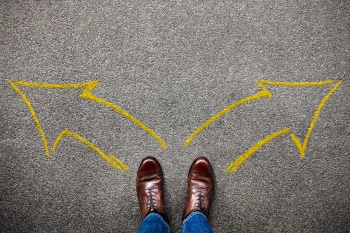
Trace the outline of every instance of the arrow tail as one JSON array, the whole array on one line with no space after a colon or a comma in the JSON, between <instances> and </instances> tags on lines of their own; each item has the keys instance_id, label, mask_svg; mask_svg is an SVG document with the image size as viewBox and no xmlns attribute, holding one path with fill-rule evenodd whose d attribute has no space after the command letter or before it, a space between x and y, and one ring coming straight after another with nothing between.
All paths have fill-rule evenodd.
<instances>
[{"instance_id":1,"label":"arrow tail","mask_svg":"<svg viewBox=\"0 0 350 233\"><path fill-rule=\"evenodd\" d=\"M122 167L125 171L129 171L129 167L127 166L123 163L117 158L111 154L108 154L111 159L116 163Z\"/></svg>"},{"instance_id":2,"label":"arrow tail","mask_svg":"<svg viewBox=\"0 0 350 233\"><path fill-rule=\"evenodd\" d=\"M184 144L184 147L187 147L194 138L202 131L214 122L227 113L231 111L235 108L252 101L260 99L266 97L272 98L272 95L266 88L262 83L258 82L255 83L262 89L262 91L237 101L221 110L215 115L200 126L187 138Z\"/></svg>"},{"instance_id":3,"label":"arrow tail","mask_svg":"<svg viewBox=\"0 0 350 233\"><path fill-rule=\"evenodd\" d=\"M235 172L244 162L256 152L264 145L277 137L287 133L291 130L290 128L286 128L282 130L281 130L270 135L266 137L254 145L240 156L227 167L225 171L226 173L230 172L231 174Z\"/></svg>"},{"instance_id":4,"label":"arrow tail","mask_svg":"<svg viewBox=\"0 0 350 233\"><path fill-rule=\"evenodd\" d=\"M114 110L127 118L145 131L154 138L155 138L157 142L161 145L164 150L168 147L167 146L165 142L152 130L144 124L139 120L133 116L129 113L118 106L105 100L95 96L93 94L89 93L82 93L81 96L82 97L106 106Z\"/></svg>"},{"instance_id":5,"label":"arrow tail","mask_svg":"<svg viewBox=\"0 0 350 233\"><path fill-rule=\"evenodd\" d=\"M66 128L67 129L64 129L56 139L54 144L52 148L52 152L54 152L57 147L58 144L65 135L69 136L83 143L89 147L93 150L110 164L115 168L120 171L122 167L125 171L129 171L129 170L128 166L123 163L118 159L112 155L108 154L106 154L100 149L92 143L80 135L70 131Z\"/></svg>"}]
</instances>

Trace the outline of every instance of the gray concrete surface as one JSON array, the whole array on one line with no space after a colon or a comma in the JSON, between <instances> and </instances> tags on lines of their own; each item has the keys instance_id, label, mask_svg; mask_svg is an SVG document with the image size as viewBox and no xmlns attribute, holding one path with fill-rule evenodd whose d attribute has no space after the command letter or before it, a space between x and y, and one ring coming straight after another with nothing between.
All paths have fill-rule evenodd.
<instances>
[{"instance_id":1,"label":"gray concrete surface","mask_svg":"<svg viewBox=\"0 0 350 233\"><path fill-rule=\"evenodd\" d=\"M345 232L350 230L349 198L350 112L349 97L350 5L348 1L325 0L301 1L114 1L10 1L2 0L0 6L1 11L0 156L0 232L136 232L141 221L134 185L137 169L142 158L152 155L159 159L165 174L166 197L172 230L177 233L181 226L181 215L185 204L186 178L190 164L198 156L207 156L215 169L217 188L210 221L215 232ZM99 79L99 85L93 90L93 94L123 108L157 133L169 146L165 151L155 139L124 116L105 106L79 97L81 89L43 89L31 87L20 87L32 104L43 128L50 148L61 131L66 127L85 138L102 150L113 154L130 167L130 172L118 171L83 143L70 137L63 137L50 159L46 158L43 142L30 112L22 99L9 84L9 80L48 83L77 83ZM309 140L304 159L300 159L299 152L287 133L267 143L254 154L234 174L225 174L228 165L256 143L275 132L288 127L303 141L316 110L328 92L340 79L344 82L329 99L320 113ZM188 136L205 121L230 104L261 90L254 82L261 79L287 82L313 82L333 79L335 84L316 87L292 87L274 86L268 87L275 97L253 101L236 108L216 121L203 131L185 148L183 144Z\"/></svg>"}]
</instances>

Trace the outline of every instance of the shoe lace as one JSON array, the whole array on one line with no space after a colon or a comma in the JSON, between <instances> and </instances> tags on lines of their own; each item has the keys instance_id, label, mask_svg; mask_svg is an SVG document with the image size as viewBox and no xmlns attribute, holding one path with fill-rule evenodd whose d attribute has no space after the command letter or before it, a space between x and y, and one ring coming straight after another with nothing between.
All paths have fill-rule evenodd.
<instances>
[{"instance_id":1,"label":"shoe lace","mask_svg":"<svg viewBox=\"0 0 350 233\"><path fill-rule=\"evenodd\" d=\"M201 211L204 207L203 206L204 199L212 188L213 187L209 188L206 192L205 189L206 188L200 187L195 187L197 186L193 187L193 191L194 189L196 193L197 193L194 205L194 207L200 209Z\"/></svg>"},{"instance_id":2,"label":"shoe lace","mask_svg":"<svg viewBox=\"0 0 350 233\"><path fill-rule=\"evenodd\" d=\"M147 204L149 211L155 210L163 208L168 208L165 206L160 206L156 204L158 204L154 197L155 195L155 190L153 189L147 189L146 192L147 192L149 201L144 200L143 202L146 204Z\"/></svg>"}]
</instances>

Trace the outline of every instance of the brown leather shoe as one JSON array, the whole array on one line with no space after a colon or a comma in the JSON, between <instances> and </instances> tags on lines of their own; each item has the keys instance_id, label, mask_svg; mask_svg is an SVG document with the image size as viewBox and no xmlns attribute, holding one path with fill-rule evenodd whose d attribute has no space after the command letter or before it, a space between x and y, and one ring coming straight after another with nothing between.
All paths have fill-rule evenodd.
<instances>
[{"instance_id":1,"label":"brown leather shoe","mask_svg":"<svg viewBox=\"0 0 350 233\"><path fill-rule=\"evenodd\" d=\"M136 184L137 196L141 210L142 218L145 218L148 213L154 212L158 213L163 216L164 220L167 221L168 217L166 211L165 203L164 199L163 182L164 184L163 174L159 163L154 157L148 157L143 159L139 167L136 179Z\"/></svg>"},{"instance_id":2,"label":"brown leather shoe","mask_svg":"<svg viewBox=\"0 0 350 233\"><path fill-rule=\"evenodd\" d=\"M209 161L205 157L200 157L193 162L188 175L188 188L187 193L188 193L186 206L183 215L183 220L191 213L195 211L200 211L209 217L209 212L212 201L214 197L214 177L213 170Z\"/></svg>"}]
</instances>

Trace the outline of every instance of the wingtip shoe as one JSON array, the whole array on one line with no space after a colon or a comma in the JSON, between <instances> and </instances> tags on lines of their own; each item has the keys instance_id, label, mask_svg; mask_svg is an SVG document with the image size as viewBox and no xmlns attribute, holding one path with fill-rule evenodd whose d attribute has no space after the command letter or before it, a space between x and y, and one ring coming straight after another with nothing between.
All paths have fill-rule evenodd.
<instances>
[{"instance_id":1,"label":"wingtip shoe","mask_svg":"<svg viewBox=\"0 0 350 233\"><path fill-rule=\"evenodd\" d=\"M214 197L214 175L212 167L209 161L205 157L200 157L193 162L189 171L188 178L187 203L183 215L183 220L191 213L195 211L199 211L203 213L209 218L209 213L211 204Z\"/></svg>"},{"instance_id":2,"label":"wingtip shoe","mask_svg":"<svg viewBox=\"0 0 350 233\"><path fill-rule=\"evenodd\" d=\"M139 167L136 179L136 183L137 195L139 204L141 211L142 218L145 218L149 213L154 212L158 213L163 217L165 221L168 221L168 218L165 205L163 183L164 185L164 180L162 170L160 165L158 161L153 157L148 157L143 159Z\"/></svg>"}]
</instances>

